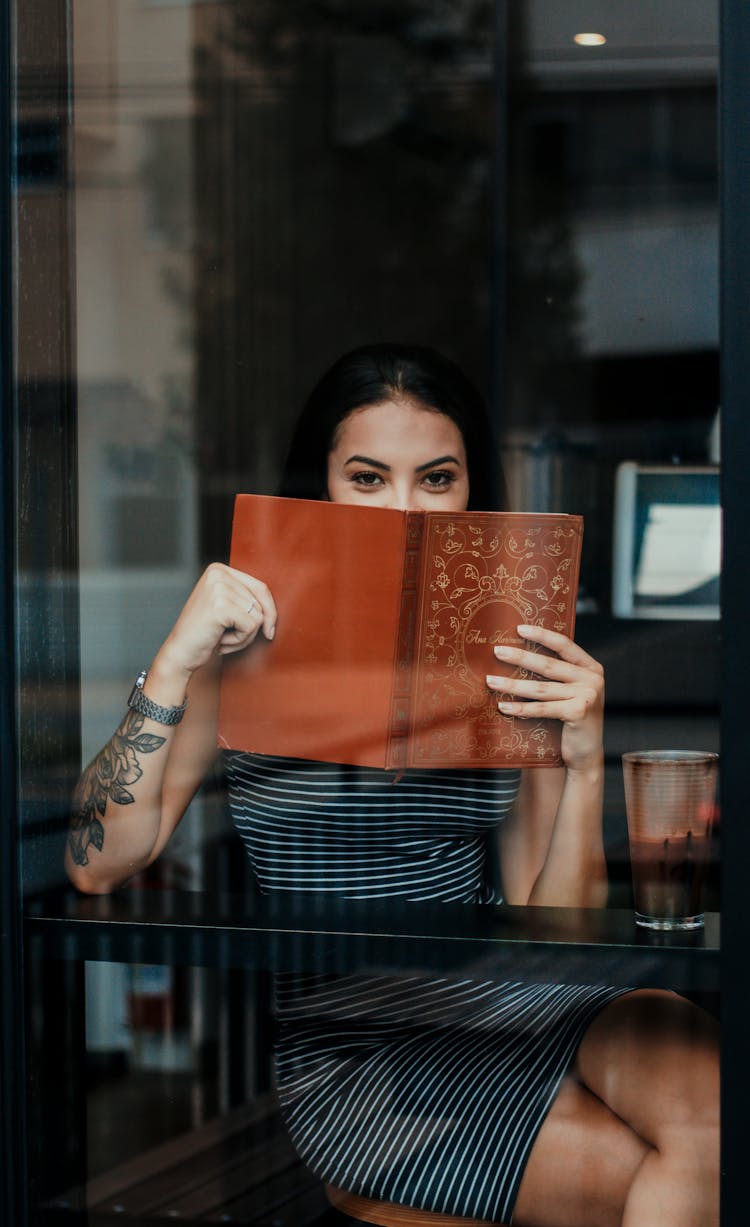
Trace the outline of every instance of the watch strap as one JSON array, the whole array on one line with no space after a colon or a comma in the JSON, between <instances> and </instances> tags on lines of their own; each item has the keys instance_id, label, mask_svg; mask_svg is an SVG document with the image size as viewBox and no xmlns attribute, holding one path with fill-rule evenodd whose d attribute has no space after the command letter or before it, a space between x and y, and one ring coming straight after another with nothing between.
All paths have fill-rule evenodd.
<instances>
[{"instance_id":1,"label":"watch strap","mask_svg":"<svg viewBox=\"0 0 750 1227\"><path fill-rule=\"evenodd\" d=\"M128 707L160 724L171 726L179 724L183 717L187 706L187 697L181 705L166 707L158 704L145 695L143 688L147 675L145 669L138 675L128 700Z\"/></svg>"}]
</instances>

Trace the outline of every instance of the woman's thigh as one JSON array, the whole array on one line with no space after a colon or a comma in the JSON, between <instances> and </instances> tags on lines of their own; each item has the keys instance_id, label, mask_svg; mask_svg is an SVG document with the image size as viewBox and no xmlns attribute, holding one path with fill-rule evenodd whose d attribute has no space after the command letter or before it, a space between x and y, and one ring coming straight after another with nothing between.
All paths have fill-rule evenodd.
<instances>
[{"instance_id":1,"label":"woman's thigh","mask_svg":"<svg viewBox=\"0 0 750 1227\"><path fill-rule=\"evenodd\" d=\"M705 1185L711 1175L718 1178L719 1091L718 1026L708 1014L674 994L660 990L638 990L611 1001L590 1025L579 1047L574 1073L564 1082L533 1147L520 1187L513 1227L619 1227L625 1202L645 1158L655 1151L677 1154L680 1178Z\"/></svg>"},{"instance_id":2,"label":"woman's thigh","mask_svg":"<svg viewBox=\"0 0 750 1227\"><path fill-rule=\"evenodd\" d=\"M576 1072L581 1082L651 1145L660 1149L678 1139L681 1145L692 1145L707 1158L718 1146L719 1104L718 1026L708 1014L675 994L659 990L639 990L620 997L604 1008L588 1029L578 1051Z\"/></svg>"},{"instance_id":3,"label":"woman's thigh","mask_svg":"<svg viewBox=\"0 0 750 1227\"><path fill-rule=\"evenodd\" d=\"M513 1216L514 1227L612 1227L620 1227L625 1200L635 1175L650 1147L591 1092L570 1075L563 1083L536 1139L524 1172Z\"/></svg>"}]
</instances>

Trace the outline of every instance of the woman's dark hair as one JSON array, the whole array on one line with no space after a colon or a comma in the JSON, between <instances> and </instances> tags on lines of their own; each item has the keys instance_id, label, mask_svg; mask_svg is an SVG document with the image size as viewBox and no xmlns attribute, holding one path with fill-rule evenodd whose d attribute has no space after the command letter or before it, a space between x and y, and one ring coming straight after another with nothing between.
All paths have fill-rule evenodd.
<instances>
[{"instance_id":1,"label":"woman's dark hair","mask_svg":"<svg viewBox=\"0 0 750 1227\"><path fill-rule=\"evenodd\" d=\"M466 450L470 489L469 509L491 510L501 505L502 485L490 423L480 395L456 364L429 347L379 343L358 348L342 356L322 377L309 396L297 424L281 479L278 493L282 496L319 499L327 490L327 461L339 424L355 409L401 396L449 416L461 433Z\"/></svg>"}]
</instances>

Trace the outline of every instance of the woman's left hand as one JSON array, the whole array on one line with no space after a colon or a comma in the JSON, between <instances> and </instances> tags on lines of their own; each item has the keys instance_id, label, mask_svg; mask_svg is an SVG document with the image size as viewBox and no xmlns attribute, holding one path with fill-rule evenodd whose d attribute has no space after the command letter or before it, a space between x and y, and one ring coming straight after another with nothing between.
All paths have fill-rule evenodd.
<instances>
[{"instance_id":1,"label":"woman's left hand","mask_svg":"<svg viewBox=\"0 0 750 1227\"><path fill-rule=\"evenodd\" d=\"M553 656L503 644L494 649L497 658L514 669L523 669L532 676L522 678L487 675L488 688L504 694L498 706L502 714L522 718L546 718L562 720L562 756L565 766L572 771L582 770L601 762L604 700L604 672L602 666L568 637L544 627L518 626L519 637L550 650Z\"/></svg>"}]
</instances>

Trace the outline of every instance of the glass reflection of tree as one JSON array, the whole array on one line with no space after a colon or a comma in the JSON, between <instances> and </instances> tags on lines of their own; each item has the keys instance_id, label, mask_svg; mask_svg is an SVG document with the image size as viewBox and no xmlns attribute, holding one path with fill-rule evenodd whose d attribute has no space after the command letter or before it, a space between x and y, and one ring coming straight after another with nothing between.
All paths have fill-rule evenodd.
<instances>
[{"instance_id":1,"label":"glass reflection of tree","mask_svg":"<svg viewBox=\"0 0 750 1227\"><path fill-rule=\"evenodd\" d=\"M457 359L487 389L493 348L490 332L495 115L494 6L491 0L366 2L354 5L338 0L280 5L268 1L204 6L196 13L198 258L199 400L203 408L201 467L220 486L272 490L287 429L304 394L330 357L361 342L390 337L431 344ZM226 544L225 509L207 533L214 552Z\"/></svg>"}]
</instances>

